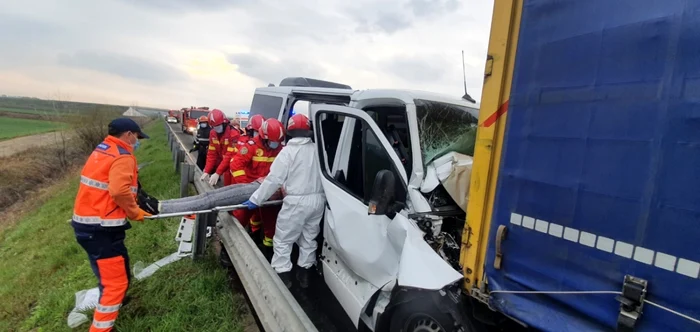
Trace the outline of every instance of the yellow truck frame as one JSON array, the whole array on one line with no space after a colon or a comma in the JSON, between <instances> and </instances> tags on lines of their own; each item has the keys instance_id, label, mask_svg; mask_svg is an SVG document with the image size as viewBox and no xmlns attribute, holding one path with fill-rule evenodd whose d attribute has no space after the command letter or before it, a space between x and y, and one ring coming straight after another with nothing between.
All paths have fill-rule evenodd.
<instances>
[{"instance_id":1,"label":"yellow truck frame","mask_svg":"<svg viewBox=\"0 0 700 332\"><path fill-rule=\"evenodd\" d=\"M510 95L523 2L519 0L495 0L484 78L484 88L481 103L478 131L476 141L465 228L463 232L460 259L464 276L464 287L470 293L477 292L483 295L486 285L484 271L488 241L495 240L496 233L491 239L490 229L505 129L508 106L508 99Z\"/></svg>"}]
</instances>

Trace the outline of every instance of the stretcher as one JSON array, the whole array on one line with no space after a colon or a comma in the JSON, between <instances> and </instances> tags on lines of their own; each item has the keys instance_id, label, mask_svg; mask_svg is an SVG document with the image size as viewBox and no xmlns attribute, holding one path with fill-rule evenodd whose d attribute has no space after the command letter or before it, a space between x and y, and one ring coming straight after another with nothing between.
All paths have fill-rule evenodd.
<instances>
[{"instance_id":1,"label":"stretcher","mask_svg":"<svg viewBox=\"0 0 700 332\"><path fill-rule=\"evenodd\" d=\"M206 209L193 211L185 211L169 213L164 213L148 216L143 219L158 219L176 217L191 215L203 214L215 212L224 212L237 210L242 209L248 209L247 205L243 204L238 204L234 205L230 205L224 206L214 207L210 209ZM259 207L265 207L270 206L281 205L283 201L281 200L274 200L262 203Z\"/></svg>"}]
</instances>

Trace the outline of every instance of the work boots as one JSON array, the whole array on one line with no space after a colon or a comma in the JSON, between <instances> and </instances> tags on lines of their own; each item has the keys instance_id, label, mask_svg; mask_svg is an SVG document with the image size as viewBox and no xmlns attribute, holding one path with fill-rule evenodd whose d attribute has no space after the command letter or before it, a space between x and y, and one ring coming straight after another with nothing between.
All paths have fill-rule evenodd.
<instances>
[{"instance_id":1,"label":"work boots","mask_svg":"<svg viewBox=\"0 0 700 332\"><path fill-rule=\"evenodd\" d=\"M309 287L309 276L311 268L306 268L298 267L296 276L298 281L301 288L305 289Z\"/></svg>"},{"instance_id":2,"label":"work boots","mask_svg":"<svg viewBox=\"0 0 700 332\"><path fill-rule=\"evenodd\" d=\"M278 273L278 275L281 280L285 286L289 289L291 289L292 285L292 279L291 275L292 273L291 271L287 271L287 272Z\"/></svg>"}]
</instances>

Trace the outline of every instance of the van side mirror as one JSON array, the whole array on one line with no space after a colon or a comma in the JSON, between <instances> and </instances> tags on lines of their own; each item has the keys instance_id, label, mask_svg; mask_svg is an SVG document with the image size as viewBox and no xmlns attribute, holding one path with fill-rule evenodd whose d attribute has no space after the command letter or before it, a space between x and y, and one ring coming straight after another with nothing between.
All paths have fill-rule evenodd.
<instances>
[{"instance_id":1,"label":"van side mirror","mask_svg":"<svg viewBox=\"0 0 700 332\"><path fill-rule=\"evenodd\" d=\"M368 206L368 214L373 215L388 215L394 202L395 188L395 177L393 173L388 170L381 170L376 174Z\"/></svg>"}]
</instances>

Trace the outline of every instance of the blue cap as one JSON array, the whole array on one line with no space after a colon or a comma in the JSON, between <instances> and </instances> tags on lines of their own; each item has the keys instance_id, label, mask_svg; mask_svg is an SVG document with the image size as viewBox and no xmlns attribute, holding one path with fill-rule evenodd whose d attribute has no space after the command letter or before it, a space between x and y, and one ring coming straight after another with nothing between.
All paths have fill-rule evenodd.
<instances>
[{"instance_id":1,"label":"blue cap","mask_svg":"<svg viewBox=\"0 0 700 332\"><path fill-rule=\"evenodd\" d=\"M114 131L118 133L128 132L126 131L137 133L139 139L147 139L150 137L141 131L141 129L137 123L133 120L129 118L123 117L112 120L109 124L110 131Z\"/></svg>"}]
</instances>

